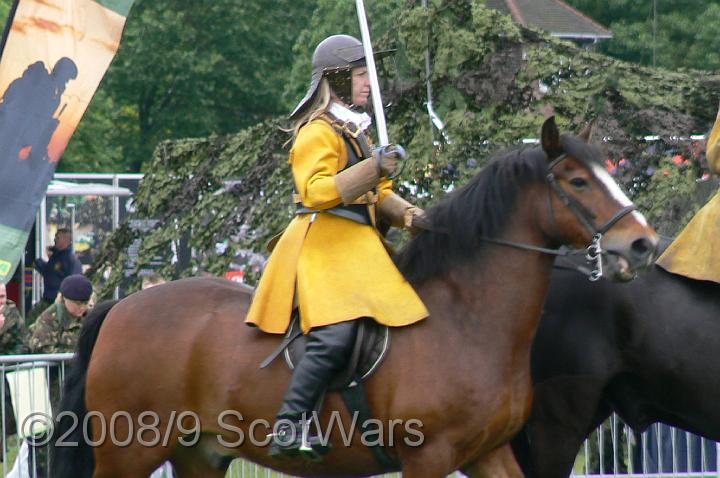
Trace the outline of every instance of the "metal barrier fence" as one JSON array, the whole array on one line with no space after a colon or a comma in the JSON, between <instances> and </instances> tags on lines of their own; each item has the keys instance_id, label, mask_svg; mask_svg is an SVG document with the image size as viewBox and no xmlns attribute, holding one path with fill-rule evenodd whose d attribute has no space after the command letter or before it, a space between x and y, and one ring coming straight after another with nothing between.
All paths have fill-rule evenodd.
<instances>
[{"instance_id":1,"label":"metal barrier fence","mask_svg":"<svg viewBox=\"0 0 720 478\"><path fill-rule=\"evenodd\" d=\"M613 415L585 441L576 460L573 477L596 478L616 476L631 477L720 477L720 444L663 424L654 424L641 434L634 431L620 420L617 416Z\"/></svg>"},{"instance_id":2,"label":"metal barrier fence","mask_svg":"<svg viewBox=\"0 0 720 478\"><path fill-rule=\"evenodd\" d=\"M61 386L65 375L66 363L73 355L69 354L49 354L0 356L0 377L2 381L0 388L0 407L2 451L2 471L4 477L21 478L31 477L36 478L47 476L49 457L46 448L42 449L28 446L25 437L45 431L38 421L33 424L33 417L40 413L51 416L53 405L58 403L61 392Z\"/></svg>"},{"instance_id":3,"label":"metal barrier fence","mask_svg":"<svg viewBox=\"0 0 720 478\"><path fill-rule=\"evenodd\" d=\"M643 478L706 477L720 477L720 444L693 435L658 423L639 435L613 415L586 440L577 457L573 476L580 478L598 478L618 476ZM72 357L71 353L0 356L0 376L3 384L0 388L0 417L2 476L12 478L46 478L49 461L47 449L29 446L26 437L43 433L45 426L32 419L38 412L51 417L59 402L67 363ZM278 473L248 462L235 460L226 478L282 477ZM172 469L166 464L155 472L151 478L172 478Z\"/></svg>"},{"instance_id":4,"label":"metal barrier fence","mask_svg":"<svg viewBox=\"0 0 720 478\"><path fill-rule=\"evenodd\" d=\"M57 409L68 362L72 359L73 353L41 354L0 356L0 378L3 384L0 388L0 428L2 477L13 478L48 478L49 456L46 447L37 448L30 446L26 437L43 433L45 427L32 419L39 413L51 416ZM225 478L279 478L283 475L249 462L235 460ZM172 469L169 464L165 464L153 473L151 478L173 478Z\"/></svg>"}]
</instances>

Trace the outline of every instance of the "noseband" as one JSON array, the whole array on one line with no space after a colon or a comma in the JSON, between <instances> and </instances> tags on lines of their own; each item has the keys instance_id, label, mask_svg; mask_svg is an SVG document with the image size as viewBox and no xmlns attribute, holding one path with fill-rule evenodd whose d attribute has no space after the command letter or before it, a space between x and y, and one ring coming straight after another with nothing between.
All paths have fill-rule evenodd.
<instances>
[{"instance_id":1,"label":"noseband","mask_svg":"<svg viewBox=\"0 0 720 478\"><path fill-rule=\"evenodd\" d=\"M576 199L567 193L558 182L553 171L556 166L567 158L567 154L564 153L553 160L548 166L548 171L546 178L549 186L548 191L548 208L554 225L556 224L554 209L552 203L552 192L554 191L565 206L567 206L574 215L592 234L592 242L583 250L575 250L563 246L557 249L551 249L498 239L486 238L480 238L486 242L558 256L565 256L584 253L586 259L593 269L587 274L590 281L598 281L603 275L603 250L601 244L602 236L625 216L635 210L634 204L622 208L617 212L603 225L599 227L594 222L596 216Z\"/></svg>"}]
</instances>

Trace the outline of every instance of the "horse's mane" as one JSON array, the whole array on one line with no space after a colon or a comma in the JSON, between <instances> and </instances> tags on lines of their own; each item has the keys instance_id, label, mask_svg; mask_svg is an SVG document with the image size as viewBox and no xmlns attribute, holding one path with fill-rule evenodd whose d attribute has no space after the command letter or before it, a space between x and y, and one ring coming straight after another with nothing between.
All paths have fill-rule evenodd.
<instances>
[{"instance_id":1,"label":"horse's mane","mask_svg":"<svg viewBox=\"0 0 720 478\"><path fill-rule=\"evenodd\" d=\"M547 160L544 151L539 147L532 148L522 147L500 155L492 160L464 186L452 192L425 212L431 230L426 230L415 236L395 257L395 263L410 283L419 284L430 278L444 275L454 266L474 260L482 250L482 237L499 238L513 213L521 192L532 184L543 181L547 173ZM601 157L596 149L573 136L562 135L562 143L564 151L578 160L588 159L601 164Z\"/></svg>"}]
</instances>

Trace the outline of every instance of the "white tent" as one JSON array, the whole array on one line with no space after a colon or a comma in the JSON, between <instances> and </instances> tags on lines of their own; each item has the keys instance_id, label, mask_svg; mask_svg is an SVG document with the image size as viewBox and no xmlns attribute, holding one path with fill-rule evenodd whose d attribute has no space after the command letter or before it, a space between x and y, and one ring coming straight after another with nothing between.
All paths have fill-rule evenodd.
<instances>
[{"instance_id":1,"label":"white tent","mask_svg":"<svg viewBox=\"0 0 720 478\"><path fill-rule=\"evenodd\" d=\"M77 183L68 181L52 180L49 185L46 196L84 196L88 195L101 196L115 196L122 197L131 196L132 192L127 188L107 184L95 183Z\"/></svg>"}]
</instances>

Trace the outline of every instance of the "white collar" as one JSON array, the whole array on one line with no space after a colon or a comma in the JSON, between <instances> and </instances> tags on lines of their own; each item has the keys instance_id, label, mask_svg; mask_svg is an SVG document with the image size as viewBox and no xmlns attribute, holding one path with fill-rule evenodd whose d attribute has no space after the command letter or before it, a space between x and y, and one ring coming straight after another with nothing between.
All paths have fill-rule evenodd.
<instances>
[{"instance_id":1,"label":"white collar","mask_svg":"<svg viewBox=\"0 0 720 478\"><path fill-rule=\"evenodd\" d=\"M358 126L361 130L365 130L371 125L372 121L371 117L366 113L357 113L343 106L336 102L332 102L328 110L330 113L338 119L345 122L350 122Z\"/></svg>"}]
</instances>

